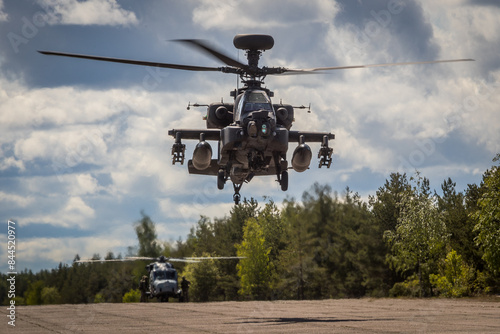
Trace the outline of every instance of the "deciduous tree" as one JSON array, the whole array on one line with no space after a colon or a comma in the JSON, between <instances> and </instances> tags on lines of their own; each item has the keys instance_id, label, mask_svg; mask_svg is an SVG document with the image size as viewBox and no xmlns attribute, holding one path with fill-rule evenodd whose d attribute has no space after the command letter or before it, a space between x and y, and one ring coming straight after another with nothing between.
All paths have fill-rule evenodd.
<instances>
[{"instance_id":1,"label":"deciduous tree","mask_svg":"<svg viewBox=\"0 0 500 334\"><path fill-rule=\"evenodd\" d=\"M157 240L157 236L155 226L155 224L148 215L146 215L142 210L141 213L142 219L134 224L134 228L139 242L138 256L149 257L156 257L160 256L161 252L161 248Z\"/></svg>"},{"instance_id":2,"label":"deciduous tree","mask_svg":"<svg viewBox=\"0 0 500 334\"><path fill-rule=\"evenodd\" d=\"M273 270L269 257L271 250L266 244L263 231L256 218L251 218L246 221L243 231L243 239L241 244L237 245L237 255L243 257L237 266L238 270L238 274L241 280L241 285L240 294L256 299L264 299L268 297L271 289L272 270Z\"/></svg>"},{"instance_id":3,"label":"deciduous tree","mask_svg":"<svg viewBox=\"0 0 500 334\"><path fill-rule=\"evenodd\" d=\"M500 275L500 166L493 166L491 169L486 171L483 176L483 193L478 202L479 209L473 215L476 224L474 229L477 233L476 243L480 246L483 252L483 258L489 268L495 276ZM500 161L500 153L494 159L495 162Z\"/></svg>"},{"instance_id":4,"label":"deciduous tree","mask_svg":"<svg viewBox=\"0 0 500 334\"><path fill-rule=\"evenodd\" d=\"M398 271L411 274L414 270L417 273L420 285L420 295L424 294L424 283L428 282L428 277L432 270L436 270L436 262L443 254L448 237L446 227L438 210L434 198L430 195L428 179L424 178L422 178L418 172L410 180L416 183L411 190L404 193L400 205L401 211L395 231L386 231L385 237L392 249L392 255L389 255L389 260L392 266Z\"/></svg>"}]
</instances>

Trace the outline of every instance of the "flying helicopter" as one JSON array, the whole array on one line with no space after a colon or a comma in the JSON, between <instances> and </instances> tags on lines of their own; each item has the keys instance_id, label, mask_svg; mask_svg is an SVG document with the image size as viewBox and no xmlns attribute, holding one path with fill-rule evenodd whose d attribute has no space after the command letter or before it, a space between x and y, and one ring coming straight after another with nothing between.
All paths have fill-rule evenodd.
<instances>
[{"instance_id":1,"label":"flying helicopter","mask_svg":"<svg viewBox=\"0 0 500 334\"><path fill-rule=\"evenodd\" d=\"M123 259L95 260L79 260L74 262L77 263L110 262L116 262L148 260L153 261L145 267L148 273L148 291L146 291L146 295L151 299L156 298L161 302L168 302L169 298L173 298L181 300L184 296L183 290L179 288L177 271L170 262L178 262L197 263L206 260L223 260L240 259L243 257L197 257L169 258L162 255L159 257L127 257Z\"/></svg>"},{"instance_id":2,"label":"flying helicopter","mask_svg":"<svg viewBox=\"0 0 500 334\"><path fill-rule=\"evenodd\" d=\"M236 205L240 200L240 190L243 184L251 181L256 176L275 175L282 191L288 190L288 170L292 169L298 173L308 170L312 159L312 151L308 144L312 142L321 143L318 155L318 167L331 168L333 150L328 141L335 139L335 135L329 132L312 132L291 130L294 119L294 109L306 107L295 107L289 104L271 102L274 92L264 87L264 79L269 75L300 74L320 73L325 71L387 66L472 61L474 59L458 59L363 65L347 66L321 67L305 69L259 66L259 61L263 52L274 48L273 36L261 34L239 34L234 37L233 44L236 48L246 52L247 63L243 63L225 54L202 40L190 39L177 40L210 55L226 65L222 67L209 67L124 59L49 51L38 51L42 54L173 69L192 71L213 71L238 75L244 87L234 89L229 95L235 100L231 103L217 102L206 104L188 104L188 108L203 106L207 106L206 129L171 129L167 133L175 139L171 151L173 164L184 164L186 147L182 140L198 140L191 160L187 162L189 174L216 175L218 189L223 189L229 179L232 183L234 191L233 199ZM298 143L291 156L290 167L287 158L288 147L290 142ZM216 158L212 158L213 152L211 145L206 141L217 141L218 145Z\"/></svg>"}]
</instances>

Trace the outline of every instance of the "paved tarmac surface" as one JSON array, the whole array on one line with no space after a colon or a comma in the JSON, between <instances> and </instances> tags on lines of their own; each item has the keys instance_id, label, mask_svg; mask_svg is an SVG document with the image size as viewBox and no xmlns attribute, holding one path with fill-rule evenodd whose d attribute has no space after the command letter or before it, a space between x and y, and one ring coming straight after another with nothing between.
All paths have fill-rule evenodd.
<instances>
[{"instance_id":1,"label":"paved tarmac surface","mask_svg":"<svg viewBox=\"0 0 500 334\"><path fill-rule=\"evenodd\" d=\"M485 299L354 299L311 301L238 302L194 303L160 303L57 305L16 307L16 327L9 326L6 307L1 307L2 321L0 333L73 333L77 332L94 333L280 333L459 333L500 333L500 297Z\"/></svg>"}]
</instances>

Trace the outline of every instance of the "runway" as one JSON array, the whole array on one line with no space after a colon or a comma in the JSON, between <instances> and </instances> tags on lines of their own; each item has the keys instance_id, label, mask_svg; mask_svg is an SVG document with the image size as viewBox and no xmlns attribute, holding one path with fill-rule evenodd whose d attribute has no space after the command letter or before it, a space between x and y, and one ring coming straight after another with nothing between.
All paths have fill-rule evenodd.
<instances>
[{"instance_id":1,"label":"runway","mask_svg":"<svg viewBox=\"0 0 500 334\"><path fill-rule=\"evenodd\" d=\"M15 309L15 328L8 324L10 312L2 305L2 322L0 332L37 333L102 333L106 332L121 333L218 333L364 333L500 333L500 297L492 297L485 299L350 299L307 301L259 301L237 302L186 303L81 304L77 305L20 306Z\"/></svg>"}]
</instances>

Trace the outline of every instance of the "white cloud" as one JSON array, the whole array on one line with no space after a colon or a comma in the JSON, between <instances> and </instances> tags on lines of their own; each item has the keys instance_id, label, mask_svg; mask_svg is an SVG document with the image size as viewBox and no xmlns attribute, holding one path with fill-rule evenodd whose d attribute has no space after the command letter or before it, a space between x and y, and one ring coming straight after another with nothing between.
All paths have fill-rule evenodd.
<instances>
[{"instance_id":1,"label":"white cloud","mask_svg":"<svg viewBox=\"0 0 500 334\"><path fill-rule=\"evenodd\" d=\"M189 223L195 223L202 215L211 218L222 218L229 212L233 205L233 202L214 203L213 200L214 193L218 191L215 186L215 182L213 179L209 187L205 182L205 188L202 184L194 193L194 195L190 202L189 200L184 203L177 203L171 198L164 198L159 201L159 205L162 212L166 217L171 218Z\"/></svg>"},{"instance_id":2,"label":"white cloud","mask_svg":"<svg viewBox=\"0 0 500 334\"><path fill-rule=\"evenodd\" d=\"M318 22L322 23L331 21L338 11L338 7L334 1L322 0L317 0L305 2L300 0L284 1L265 1L261 0L241 1L238 0L222 1L203 0L198 2L193 11L193 22L201 26L205 29L218 29L223 30L246 29L253 29L266 30L278 27L284 27L301 22L313 23Z\"/></svg>"},{"instance_id":3,"label":"white cloud","mask_svg":"<svg viewBox=\"0 0 500 334\"><path fill-rule=\"evenodd\" d=\"M173 128L204 128L203 109L184 110L188 102L209 103L220 99L220 94L234 87L233 78L219 74L193 74L185 90L156 92L148 89L162 82L147 70L136 87L110 89L69 87L39 88L0 77L0 171L16 184L0 191L0 203L26 225L38 223L52 224L62 230L79 228L88 233L114 231L113 238L101 237L29 240L24 257L55 261L70 259L78 252L82 257L133 244L132 231L129 217L144 207L157 223L160 239L184 237L200 216L222 217L231 210L233 190L229 182L223 192L216 189L216 177L189 175L186 165L172 165L170 150L173 140L166 132ZM273 176L255 179L241 190L242 197L261 199L264 194L278 200L288 195L298 197L316 181L338 187L355 184L363 189L352 189L368 195L373 184L363 185L371 178L397 170L402 163L401 158L410 161L414 152L425 155L418 166L427 177L479 177L500 149L499 87L500 73L479 60L474 63L341 71L329 75L274 77L266 77L266 85L275 92L274 101L298 105L312 103L312 114L297 109L293 130L332 131L337 137L331 144L334 148L334 164L330 170L317 168L317 158L313 158L311 169L303 173L290 172L290 190L283 194ZM388 28L368 43L358 40L360 31L347 25L339 26L335 21L338 10L334 1L219 1L192 2L192 19L197 28L207 29L217 42L230 31L243 29L272 34L276 40L275 48L263 54L262 65L303 68L391 61L392 51L404 48ZM486 60L493 62L498 53L499 39L494 32L500 29L493 8L462 6L462 0L449 0L445 2L422 1L425 14L434 31L430 42L440 45L442 58L487 56ZM53 24L93 24L124 25L137 23L135 16L115 2L43 0ZM478 151L492 154L486 161L470 161ZM194 141L183 141L187 145L186 158L191 159ZM186 26L180 25L178 31L192 32ZM289 159L296 144L290 143ZM320 145L310 144L315 154ZM487 76L477 68L487 68ZM164 28L164 22L151 23ZM11 65L2 59L3 67ZM137 26L139 35L144 27Z\"/></svg>"},{"instance_id":4,"label":"white cloud","mask_svg":"<svg viewBox=\"0 0 500 334\"><path fill-rule=\"evenodd\" d=\"M97 180L89 174L79 174L75 175L71 175L75 177L76 181L76 182L75 186L70 187L71 191L75 193L75 195L86 194L93 194L97 192L99 188Z\"/></svg>"},{"instance_id":5,"label":"white cloud","mask_svg":"<svg viewBox=\"0 0 500 334\"><path fill-rule=\"evenodd\" d=\"M95 136L92 135L91 128L83 126L70 126L60 130L51 130L33 131L27 138L18 140L15 145L15 155L20 159L27 162L37 159L43 159L50 165L53 172L58 173L64 173L83 163L100 165L105 161L106 157L107 146L101 133L97 132Z\"/></svg>"},{"instance_id":6,"label":"white cloud","mask_svg":"<svg viewBox=\"0 0 500 334\"><path fill-rule=\"evenodd\" d=\"M44 261L48 261L56 263L60 262L70 264L78 252L81 258L92 257L93 254L98 253L103 257L108 252L122 245L124 240L117 236L110 235L102 236L97 236L77 238L36 238L25 240L21 243L17 250L19 259L23 259L23 262L34 263Z\"/></svg>"},{"instance_id":7,"label":"white cloud","mask_svg":"<svg viewBox=\"0 0 500 334\"><path fill-rule=\"evenodd\" d=\"M39 4L44 8L48 15L46 20L50 24L90 25L130 25L137 24L138 21L134 13L123 9L115 0L88 0L84 1L72 0L39 0Z\"/></svg>"},{"instance_id":8,"label":"white cloud","mask_svg":"<svg viewBox=\"0 0 500 334\"><path fill-rule=\"evenodd\" d=\"M447 2L439 1L431 1L427 0L422 3L434 25L434 32L436 39L441 47L443 56L465 57L476 59L475 67L484 71L483 75L493 68L498 68L500 64L498 56L498 50L500 46L500 36L496 33L500 28L500 21L497 19L500 13L500 8L493 6L484 6L476 5L471 1L465 4L461 1L457 1L451 0Z\"/></svg>"},{"instance_id":9,"label":"white cloud","mask_svg":"<svg viewBox=\"0 0 500 334\"><path fill-rule=\"evenodd\" d=\"M353 75L347 74L339 80L326 75L322 76L316 87L302 88L298 86L285 87L284 83L278 93L292 100L299 96L312 102L312 114L297 110L293 130L310 130L331 131L336 134L336 139L331 143L334 147L334 164L338 161L343 161L354 171L366 168L376 173L386 174L397 169L401 162L399 156L415 149L420 144L429 141L435 141L433 155L439 147L436 142L442 143L453 131L462 131L470 133L470 138L484 138L484 144L498 148L500 133L494 133L496 129L495 123L486 124L488 120L495 119L495 109L491 104L497 99L492 95L474 111L473 116L477 119L468 123L460 116L460 122L453 118L453 103L465 101L470 94L475 99L478 84L471 79L462 80L442 71L448 68L443 64L439 71L424 76L415 69L406 74L407 70L375 71L367 69L353 70L358 72ZM477 124L474 131L468 124ZM481 132L480 128L489 130Z\"/></svg>"},{"instance_id":10,"label":"white cloud","mask_svg":"<svg viewBox=\"0 0 500 334\"><path fill-rule=\"evenodd\" d=\"M26 170L25 166L22 160L17 160L17 159L13 157L7 157L0 160L0 171L8 169L13 167L17 169L22 172Z\"/></svg>"},{"instance_id":11,"label":"white cloud","mask_svg":"<svg viewBox=\"0 0 500 334\"><path fill-rule=\"evenodd\" d=\"M95 212L94 211L94 210L87 205L85 203L80 197L70 197L68 201L66 206L63 211L65 213L79 215L86 217L93 217Z\"/></svg>"},{"instance_id":12,"label":"white cloud","mask_svg":"<svg viewBox=\"0 0 500 334\"><path fill-rule=\"evenodd\" d=\"M32 214L32 216L26 219L26 223L47 223L55 226L68 227L78 227L84 230L94 227L99 224L91 223L95 216L95 210L85 203L81 197L74 196L69 198L61 208L55 212L40 212ZM56 204L52 202L53 208L55 208Z\"/></svg>"},{"instance_id":13,"label":"white cloud","mask_svg":"<svg viewBox=\"0 0 500 334\"><path fill-rule=\"evenodd\" d=\"M26 197L15 194L11 194L0 191L0 202L9 203L12 205L19 206L23 208L27 208L26 207L34 202L34 198L31 196Z\"/></svg>"},{"instance_id":14,"label":"white cloud","mask_svg":"<svg viewBox=\"0 0 500 334\"><path fill-rule=\"evenodd\" d=\"M500 151L500 114L497 109L500 104L500 71L497 71L491 75L495 78L491 83L472 81L468 83L472 86L471 93L463 97L458 103L461 108L456 110L452 115L457 117L454 120L456 125L460 126L466 138L480 146L483 146L494 155Z\"/></svg>"},{"instance_id":15,"label":"white cloud","mask_svg":"<svg viewBox=\"0 0 500 334\"><path fill-rule=\"evenodd\" d=\"M180 113L164 111L185 110L185 101L194 94L163 93L149 92L140 88L114 89L103 91L65 87L45 89L28 89L18 82L3 81L0 107L10 112L0 113L0 120L5 129L0 135L0 143L12 148L11 156L1 156L0 165L3 170L16 166L23 173L25 164L32 164L45 169L52 177L31 179L27 188L40 194L56 189L54 194L63 189L67 193L78 196L102 191L119 197L131 194L171 193L174 189L179 195L188 191L189 176L185 166L172 166L170 148L173 140L167 134L168 129L178 127L183 128L198 127L203 128L202 111L195 110ZM96 178L88 173L76 173L80 167L91 164L98 167L92 172L108 174L113 182L105 187L99 186ZM202 96L199 101L208 99ZM44 221L51 222L47 216Z\"/></svg>"},{"instance_id":16,"label":"white cloud","mask_svg":"<svg viewBox=\"0 0 500 334\"><path fill-rule=\"evenodd\" d=\"M81 89L70 87L29 89L17 82L10 83L6 80L1 80L2 86L0 93L0 107L10 112L0 113L0 121L11 128L25 128L29 126L38 127L46 125L54 126L88 123L96 123L130 109L128 102L131 95L136 97L138 104L143 93L132 90L111 89L104 93L98 90L88 89Z\"/></svg>"},{"instance_id":17,"label":"white cloud","mask_svg":"<svg viewBox=\"0 0 500 334\"><path fill-rule=\"evenodd\" d=\"M4 7L4 5L3 0L0 0L0 22L4 22L8 20L8 14L3 11Z\"/></svg>"}]
</instances>

